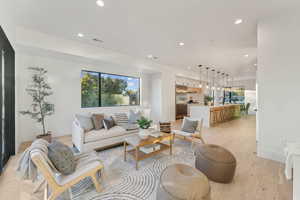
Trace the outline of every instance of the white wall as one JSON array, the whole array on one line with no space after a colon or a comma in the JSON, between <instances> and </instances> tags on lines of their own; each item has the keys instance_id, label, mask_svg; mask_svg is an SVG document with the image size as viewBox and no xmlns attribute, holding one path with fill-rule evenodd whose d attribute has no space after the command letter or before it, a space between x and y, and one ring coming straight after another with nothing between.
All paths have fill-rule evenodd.
<instances>
[{"instance_id":1,"label":"white wall","mask_svg":"<svg viewBox=\"0 0 300 200\"><path fill-rule=\"evenodd\" d=\"M16 109L20 111L28 108L31 102L31 98L25 91L25 90L31 79L30 73L28 72L27 67L34 66L42 67L48 70L48 80L53 89L54 94L49 99L50 102L55 104L55 114L51 116L47 119L47 129L53 131L54 136L58 136L71 134L71 124L75 113L102 112L109 114L116 112L127 111L130 109L135 109L135 107L126 107L94 108L81 108L80 81L80 74L82 69L111 73L141 77L142 105L149 105L151 91L148 90L151 88L150 75L133 69L128 69L124 70L123 66L119 66L115 64L111 64L106 62L90 62L87 60L73 56L69 56L41 50L37 50L31 51L27 49L19 48L16 63L19 73L18 79L17 92L19 99L19 103ZM35 138L35 136L41 132L41 128L39 124L35 123L32 119L27 116L23 116L18 113L19 122L17 126L19 130L18 134L18 138L21 142L25 141L29 141Z\"/></svg>"},{"instance_id":2,"label":"white wall","mask_svg":"<svg viewBox=\"0 0 300 200\"><path fill-rule=\"evenodd\" d=\"M256 79L254 78L250 79L240 80L237 80L230 82L230 85L236 87L242 87L246 89L244 90L256 90Z\"/></svg>"},{"instance_id":3,"label":"white wall","mask_svg":"<svg viewBox=\"0 0 300 200\"><path fill-rule=\"evenodd\" d=\"M256 94L256 90L245 90L245 104L250 103L249 113L248 111L248 113L252 115L256 114L255 108L256 110L257 108L257 103Z\"/></svg>"},{"instance_id":4,"label":"white wall","mask_svg":"<svg viewBox=\"0 0 300 200\"><path fill-rule=\"evenodd\" d=\"M12 45L13 46L14 46L16 37L15 15L15 12L16 0L0 0L0 24L6 34Z\"/></svg>"},{"instance_id":5,"label":"white wall","mask_svg":"<svg viewBox=\"0 0 300 200\"><path fill-rule=\"evenodd\" d=\"M258 85L258 108L259 114L258 129L259 131L258 154L263 157L280 161L284 160L283 148L287 141L293 141L300 142L300 119L299 115L300 111L300 86L300 29L299 22L300 16L299 11L273 17L260 21L258 27L258 71L257 75Z\"/></svg>"}]
</instances>

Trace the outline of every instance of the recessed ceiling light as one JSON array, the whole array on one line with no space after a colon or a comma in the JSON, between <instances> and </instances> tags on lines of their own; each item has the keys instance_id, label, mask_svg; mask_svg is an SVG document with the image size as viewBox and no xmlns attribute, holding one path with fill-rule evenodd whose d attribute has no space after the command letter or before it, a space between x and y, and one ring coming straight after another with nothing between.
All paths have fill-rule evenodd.
<instances>
[{"instance_id":1,"label":"recessed ceiling light","mask_svg":"<svg viewBox=\"0 0 300 200\"><path fill-rule=\"evenodd\" d=\"M146 56L148 57L146 58L152 59L154 57L152 56L154 55L150 54Z\"/></svg>"},{"instance_id":2,"label":"recessed ceiling light","mask_svg":"<svg viewBox=\"0 0 300 200\"><path fill-rule=\"evenodd\" d=\"M183 42L179 42L179 46L184 46L186 44Z\"/></svg>"},{"instance_id":3,"label":"recessed ceiling light","mask_svg":"<svg viewBox=\"0 0 300 200\"><path fill-rule=\"evenodd\" d=\"M149 54L148 56L147 54L147 58L155 60L159 58L155 56L152 55L152 54Z\"/></svg>"},{"instance_id":4,"label":"recessed ceiling light","mask_svg":"<svg viewBox=\"0 0 300 200\"><path fill-rule=\"evenodd\" d=\"M248 58L250 56L247 54L245 54L244 57Z\"/></svg>"},{"instance_id":5,"label":"recessed ceiling light","mask_svg":"<svg viewBox=\"0 0 300 200\"><path fill-rule=\"evenodd\" d=\"M104 1L102 0L97 0L96 3L99 7L104 7Z\"/></svg>"},{"instance_id":6,"label":"recessed ceiling light","mask_svg":"<svg viewBox=\"0 0 300 200\"><path fill-rule=\"evenodd\" d=\"M241 19L236 19L234 23L235 24L237 25L242 23L244 21Z\"/></svg>"},{"instance_id":7,"label":"recessed ceiling light","mask_svg":"<svg viewBox=\"0 0 300 200\"><path fill-rule=\"evenodd\" d=\"M189 69L187 70L191 70L191 67L190 66L186 67Z\"/></svg>"},{"instance_id":8,"label":"recessed ceiling light","mask_svg":"<svg viewBox=\"0 0 300 200\"><path fill-rule=\"evenodd\" d=\"M254 66L257 66L257 63L255 63Z\"/></svg>"},{"instance_id":9,"label":"recessed ceiling light","mask_svg":"<svg viewBox=\"0 0 300 200\"><path fill-rule=\"evenodd\" d=\"M103 43L103 40L101 40L97 38L95 38L91 39L95 42Z\"/></svg>"},{"instance_id":10,"label":"recessed ceiling light","mask_svg":"<svg viewBox=\"0 0 300 200\"><path fill-rule=\"evenodd\" d=\"M77 36L82 38L83 36L84 38L84 34L80 33L78 33Z\"/></svg>"}]
</instances>

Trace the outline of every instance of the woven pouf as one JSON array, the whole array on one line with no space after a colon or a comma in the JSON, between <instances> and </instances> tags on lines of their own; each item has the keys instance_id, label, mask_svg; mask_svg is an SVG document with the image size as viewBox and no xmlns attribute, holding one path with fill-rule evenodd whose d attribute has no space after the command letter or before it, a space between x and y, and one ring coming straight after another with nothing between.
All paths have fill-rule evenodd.
<instances>
[{"instance_id":1,"label":"woven pouf","mask_svg":"<svg viewBox=\"0 0 300 200\"><path fill-rule=\"evenodd\" d=\"M175 164L166 168L162 173L160 178L160 182L158 186L157 193L157 199L160 200L210 200L210 187L208 178L202 173L198 170L192 167L182 164Z\"/></svg>"},{"instance_id":2,"label":"woven pouf","mask_svg":"<svg viewBox=\"0 0 300 200\"><path fill-rule=\"evenodd\" d=\"M195 149L196 162L195 164L196 168L205 174L210 180L221 183L227 183L231 182L234 176L236 167L236 160L234 156L231 152L220 146L211 144L202 144L197 146Z\"/></svg>"}]
</instances>

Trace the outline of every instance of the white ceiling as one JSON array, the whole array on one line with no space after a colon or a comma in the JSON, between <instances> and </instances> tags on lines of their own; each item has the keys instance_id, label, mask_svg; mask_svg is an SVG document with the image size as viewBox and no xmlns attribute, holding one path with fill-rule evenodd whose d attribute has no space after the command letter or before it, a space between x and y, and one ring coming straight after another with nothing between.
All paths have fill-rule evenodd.
<instances>
[{"instance_id":1,"label":"white ceiling","mask_svg":"<svg viewBox=\"0 0 300 200\"><path fill-rule=\"evenodd\" d=\"M248 76L255 75L256 51L257 42L256 33L257 21L274 13L282 12L291 7L299 6L299 0L179 0L105 0L105 8L96 7L95 0L17 0L17 25L63 38L75 40L103 47L121 53L144 58L149 54L159 57L155 62L185 69L191 66L192 70L196 70L198 64L213 67L236 76ZM234 20L241 17L245 22L239 25L234 25ZM96 43L91 40L95 38L102 39L104 43ZM76 36L80 32L86 36L80 39ZM184 42L185 46L179 47L178 42ZM245 58L246 53L249 57Z\"/></svg>"}]
</instances>

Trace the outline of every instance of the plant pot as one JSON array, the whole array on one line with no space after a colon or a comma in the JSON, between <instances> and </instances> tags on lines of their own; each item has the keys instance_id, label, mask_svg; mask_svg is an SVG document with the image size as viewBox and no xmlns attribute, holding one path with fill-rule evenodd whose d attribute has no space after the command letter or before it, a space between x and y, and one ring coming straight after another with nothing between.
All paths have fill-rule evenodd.
<instances>
[{"instance_id":1,"label":"plant pot","mask_svg":"<svg viewBox=\"0 0 300 200\"><path fill-rule=\"evenodd\" d=\"M43 139L49 142L50 144L52 140L52 135L50 131L46 134L42 134L37 136L36 138L39 139Z\"/></svg>"},{"instance_id":2,"label":"plant pot","mask_svg":"<svg viewBox=\"0 0 300 200\"><path fill-rule=\"evenodd\" d=\"M150 133L149 129L140 129L139 131L139 135L142 139L146 139L150 134Z\"/></svg>"}]
</instances>

